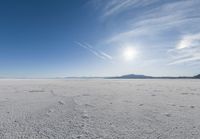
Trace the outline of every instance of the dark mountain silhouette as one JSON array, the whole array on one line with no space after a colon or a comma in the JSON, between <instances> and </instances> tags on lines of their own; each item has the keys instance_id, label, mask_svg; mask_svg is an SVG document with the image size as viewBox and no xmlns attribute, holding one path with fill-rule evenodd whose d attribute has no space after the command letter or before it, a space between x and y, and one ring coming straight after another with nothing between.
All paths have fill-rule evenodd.
<instances>
[{"instance_id":1,"label":"dark mountain silhouette","mask_svg":"<svg viewBox=\"0 0 200 139\"><path fill-rule=\"evenodd\" d=\"M128 74L126 75L119 76L103 77L93 77L87 76L83 77L85 76L79 77L63 77L66 79L200 79L200 74L199 74L195 76L179 76L175 77L171 76L165 76L157 77L144 75L132 74Z\"/></svg>"},{"instance_id":2,"label":"dark mountain silhouette","mask_svg":"<svg viewBox=\"0 0 200 139\"><path fill-rule=\"evenodd\" d=\"M184 76L172 77L168 76L158 77L149 76L143 75L129 74L127 75L112 77L108 77L108 79L200 79L200 74L192 77L191 75L191 77L187 76L189 77Z\"/></svg>"},{"instance_id":3,"label":"dark mountain silhouette","mask_svg":"<svg viewBox=\"0 0 200 139\"><path fill-rule=\"evenodd\" d=\"M142 79L153 78L151 76L141 75L132 74L128 74L128 75L119 76L115 77L111 77L109 78L118 79Z\"/></svg>"},{"instance_id":4,"label":"dark mountain silhouette","mask_svg":"<svg viewBox=\"0 0 200 139\"><path fill-rule=\"evenodd\" d=\"M196 78L200 79L200 74L199 74L195 76L193 77Z\"/></svg>"}]
</instances>

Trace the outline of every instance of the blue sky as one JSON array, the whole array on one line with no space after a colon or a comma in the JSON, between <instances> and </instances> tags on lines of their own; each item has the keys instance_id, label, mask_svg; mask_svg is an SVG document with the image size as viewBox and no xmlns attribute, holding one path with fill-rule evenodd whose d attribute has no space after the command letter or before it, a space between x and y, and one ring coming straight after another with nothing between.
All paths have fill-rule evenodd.
<instances>
[{"instance_id":1,"label":"blue sky","mask_svg":"<svg viewBox=\"0 0 200 139\"><path fill-rule=\"evenodd\" d=\"M127 74L132 73L159 76L170 76L194 75L200 73L200 0L58 0L7 0L0 3L0 77L53 77L76 76L109 76ZM127 48L131 48L135 51L131 60L126 60L127 54L124 57Z\"/></svg>"}]
</instances>

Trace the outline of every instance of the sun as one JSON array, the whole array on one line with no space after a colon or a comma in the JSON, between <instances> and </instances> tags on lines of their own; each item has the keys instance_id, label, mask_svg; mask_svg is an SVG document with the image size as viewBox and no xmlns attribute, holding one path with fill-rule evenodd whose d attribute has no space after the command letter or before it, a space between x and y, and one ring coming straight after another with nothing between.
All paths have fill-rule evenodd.
<instances>
[{"instance_id":1,"label":"sun","mask_svg":"<svg viewBox=\"0 0 200 139\"><path fill-rule=\"evenodd\" d=\"M137 52L135 48L133 47L126 47L123 51L123 56L126 61L130 61L135 59L134 58L137 56Z\"/></svg>"}]
</instances>

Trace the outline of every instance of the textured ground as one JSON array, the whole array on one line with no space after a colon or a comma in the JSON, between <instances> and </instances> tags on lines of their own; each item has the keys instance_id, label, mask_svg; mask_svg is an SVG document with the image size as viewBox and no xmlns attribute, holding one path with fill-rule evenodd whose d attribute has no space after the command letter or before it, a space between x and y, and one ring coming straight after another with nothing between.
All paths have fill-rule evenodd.
<instances>
[{"instance_id":1,"label":"textured ground","mask_svg":"<svg viewBox=\"0 0 200 139\"><path fill-rule=\"evenodd\" d=\"M55 139L130 139L200 139L200 80L117 80L32 80L2 80L0 82L0 139L22 139L27 138L34 139Z\"/></svg>"}]
</instances>

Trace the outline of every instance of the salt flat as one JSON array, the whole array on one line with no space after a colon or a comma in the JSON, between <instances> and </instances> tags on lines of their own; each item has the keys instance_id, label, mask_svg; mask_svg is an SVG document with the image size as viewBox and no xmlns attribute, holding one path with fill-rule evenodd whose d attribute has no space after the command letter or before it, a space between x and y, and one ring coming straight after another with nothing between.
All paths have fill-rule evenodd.
<instances>
[{"instance_id":1,"label":"salt flat","mask_svg":"<svg viewBox=\"0 0 200 139\"><path fill-rule=\"evenodd\" d=\"M163 80L157 79L153 80L149 79L137 80L105 80L101 79L91 80L80 80L36 79L1 79L0 84L0 139L14 139L18 138L22 139L26 138L35 139L45 138L56 139L140 139L200 139L200 80Z\"/></svg>"}]
</instances>

